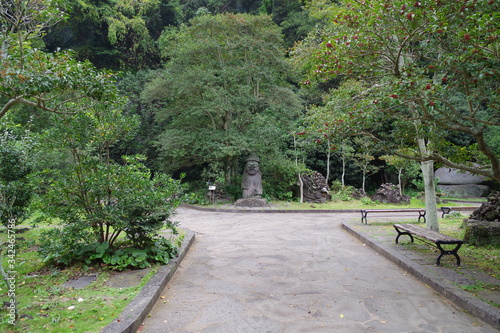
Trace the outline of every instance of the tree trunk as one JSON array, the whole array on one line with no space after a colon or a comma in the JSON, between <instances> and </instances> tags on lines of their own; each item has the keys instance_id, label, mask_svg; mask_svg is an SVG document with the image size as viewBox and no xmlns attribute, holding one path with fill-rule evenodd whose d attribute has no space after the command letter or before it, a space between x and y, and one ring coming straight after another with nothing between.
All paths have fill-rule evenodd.
<instances>
[{"instance_id":1,"label":"tree trunk","mask_svg":"<svg viewBox=\"0 0 500 333\"><path fill-rule=\"evenodd\" d=\"M341 183L343 189L345 186L345 174L346 162L346 158L343 157L342 160L342 166Z\"/></svg>"},{"instance_id":2,"label":"tree trunk","mask_svg":"<svg viewBox=\"0 0 500 333\"><path fill-rule=\"evenodd\" d=\"M363 169L362 176L362 193L365 194L366 194L365 187L367 175L365 174L367 174L366 169Z\"/></svg>"},{"instance_id":3,"label":"tree trunk","mask_svg":"<svg viewBox=\"0 0 500 333\"><path fill-rule=\"evenodd\" d=\"M228 156L228 158L224 160L224 172L225 184L230 184L232 179L232 170L231 166L232 167L230 158Z\"/></svg>"},{"instance_id":4,"label":"tree trunk","mask_svg":"<svg viewBox=\"0 0 500 333\"><path fill-rule=\"evenodd\" d=\"M434 175L434 161L426 161L421 163L421 168L423 177L424 185L425 196L426 214L426 227L432 230L439 231L439 227L437 210L436 197ZM421 156L428 156L428 151L424 139L417 139L420 152Z\"/></svg>"},{"instance_id":5,"label":"tree trunk","mask_svg":"<svg viewBox=\"0 0 500 333\"><path fill-rule=\"evenodd\" d=\"M301 177L301 173L299 171L298 176L299 181L300 199L300 203L303 203L304 193L304 185L303 181Z\"/></svg>"},{"instance_id":6,"label":"tree trunk","mask_svg":"<svg viewBox=\"0 0 500 333\"><path fill-rule=\"evenodd\" d=\"M326 176L326 180L327 184L329 184L330 170L330 166L331 152L330 145L330 141L328 138L327 145L327 166L326 164L327 169Z\"/></svg>"},{"instance_id":7,"label":"tree trunk","mask_svg":"<svg viewBox=\"0 0 500 333\"><path fill-rule=\"evenodd\" d=\"M403 196L403 192L402 179L402 168L399 168L398 171L398 182L400 195Z\"/></svg>"},{"instance_id":8,"label":"tree trunk","mask_svg":"<svg viewBox=\"0 0 500 333\"><path fill-rule=\"evenodd\" d=\"M299 188L300 192L299 194L300 196L300 203L303 203L303 181L301 177L301 173L302 172L298 171ZM293 135L294 148L295 152L295 161L297 170L299 170L297 146L296 137L297 136Z\"/></svg>"}]
</instances>

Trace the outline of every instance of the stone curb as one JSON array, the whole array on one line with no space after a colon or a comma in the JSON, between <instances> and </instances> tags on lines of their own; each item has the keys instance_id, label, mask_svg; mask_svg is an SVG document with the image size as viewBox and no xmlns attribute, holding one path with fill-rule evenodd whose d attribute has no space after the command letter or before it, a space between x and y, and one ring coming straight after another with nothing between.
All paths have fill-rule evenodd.
<instances>
[{"instance_id":1,"label":"stone curb","mask_svg":"<svg viewBox=\"0 0 500 333\"><path fill-rule=\"evenodd\" d=\"M199 206L188 204L182 204L181 207L202 211L213 212L236 213L336 213L360 213L361 209L318 209L302 210L270 209L267 207L259 208L237 209L218 208L206 207ZM452 207L452 211L467 211L474 210L479 207L473 206L471 207ZM404 209L396 209L402 212L406 210L410 211L413 209L409 208L408 209L402 208Z\"/></svg>"},{"instance_id":2,"label":"stone curb","mask_svg":"<svg viewBox=\"0 0 500 333\"><path fill-rule=\"evenodd\" d=\"M300 210L296 210L274 209L263 208L235 209L215 208L209 207L204 207L187 204L182 204L181 207L202 211L213 212L236 213L336 213L334 212L343 213L360 213L360 209L322 209Z\"/></svg>"},{"instance_id":3,"label":"stone curb","mask_svg":"<svg viewBox=\"0 0 500 333\"><path fill-rule=\"evenodd\" d=\"M155 274L141 290L138 294L123 311L117 319L115 319L100 332L105 333L135 333L152 308L159 297L161 292L172 277L195 240L195 233L187 229L182 229L186 231L186 235L179 250L178 256L170 261L167 265L161 266Z\"/></svg>"},{"instance_id":4,"label":"stone curb","mask_svg":"<svg viewBox=\"0 0 500 333\"><path fill-rule=\"evenodd\" d=\"M428 270L425 266L413 261L404 255L385 246L361 232L355 230L347 223L342 223L342 228L353 236L409 273L425 284L432 288L459 306L465 311L477 317L495 328L500 329L500 311L492 305L478 299L460 288L431 270Z\"/></svg>"}]
</instances>

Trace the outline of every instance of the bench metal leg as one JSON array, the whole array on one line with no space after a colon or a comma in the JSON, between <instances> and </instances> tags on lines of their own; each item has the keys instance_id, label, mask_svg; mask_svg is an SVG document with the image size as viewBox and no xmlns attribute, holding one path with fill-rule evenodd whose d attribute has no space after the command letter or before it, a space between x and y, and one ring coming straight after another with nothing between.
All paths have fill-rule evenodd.
<instances>
[{"instance_id":1,"label":"bench metal leg","mask_svg":"<svg viewBox=\"0 0 500 333\"><path fill-rule=\"evenodd\" d=\"M441 252L436 261L436 265L440 267L440 262L441 258L445 255L454 255L457 261L457 266L460 266L461 262L461 260L457 252L460 248L462 244L463 243L454 244L456 243L450 243L436 242L437 247L440 251ZM454 249L448 250L443 249L442 244L452 245L456 245Z\"/></svg>"},{"instance_id":2,"label":"bench metal leg","mask_svg":"<svg viewBox=\"0 0 500 333\"><path fill-rule=\"evenodd\" d=\"M442 218L444 218L445 215L450 213L451 209L451 207L441 207L442 214Z\"/></svg>"},{"instance_id":3,"label":"bench metal leg","mask_svg":"<svg viewBox=\"0 0 500 333\"><path fill-rule=\"evenodd\" d=\"M410 237L412 244L414 241L414 239L412 234L408 232L402 231L401 231L395 226L393 226L398 233L398 234L395 240L395 243L398 244L399 238L402 235L407 235Z\"/></svg>"},{"instance_id":4,"label":"bench metal leg","mask_svg":"<svg viewBox=\"0 0 500 333\"><path fill-rule=\"evenodd\" d=\"M363 223L367 224L367 213L369 213L365 210L361 210L361 223L365 222Z\"/></svg>"},{"instance_id":5,"label":"bench metal leg","mask_svg":"<svg viewBox=\"0 0 500 333\"><path fill-rule=\"evenodd\" d=\"M421 222L421 218L423 218L423 222L426 223L426 219L425 214L426 216L426 211L420 211L419 214L418 222Z\"/></svg>"}]
</instances>

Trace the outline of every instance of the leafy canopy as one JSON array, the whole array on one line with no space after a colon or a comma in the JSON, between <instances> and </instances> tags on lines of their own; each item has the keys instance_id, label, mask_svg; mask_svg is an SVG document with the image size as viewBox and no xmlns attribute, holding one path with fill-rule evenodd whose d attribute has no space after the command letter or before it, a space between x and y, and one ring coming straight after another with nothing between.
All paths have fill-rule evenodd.
<instances>
[{"instance_id":1,"label":"leafy canopy","mask_svg":"<svg viewBox=\"0 0 500 333\"><path fill-rule=\"evenodd\" d=\"M429 144L429 154L425 156L404 155L417 160L434 160L447 166L472 172L500 180L499 150L495 143L500 123L499 96L499 3L495 1L419 1L415 2L379 0L373 1L346 1L339 4L326 5L320 1L312 1L310 10L329 22L313 33L294 50L296 64L307 73L306 85L311 84L313 78L330 79L335 77L348 78L360 81L360 85L350 99L340 98L345 104L335 103L337 91L333 90L327 99L324 121L338 126L334 129L352 134L370 134L383 141L389 152L398 153L399 149L410 144L417 138L425 139ZM466 147L457 145L450 138L455 133L472 139L472 144ZM384 123L391 127L382 130L377 126Z\"/></svg>"},{"instance_id":2,"label":"leafy canopy","mask_svg":"<svg viewBox=\"0 0 500 333\"><path fill-rule=\"evenodd\" d=\"M17 106L24 105L40 110L64 114L75 114L79 109L72 109L74 104L68 107L70 102L79 101L81 106L90 106L101 100L114 99L116 95L116 89L109 73L98 71L88 61L82 62L75 60L70 52L60 52L50 53L44 52L33 45L39 44L43 29L66 16L59 8L60 3L56 1L15 1L0 2L0 39L1 43L0 56L0 119L10 110Z\"/></svg>"}]
</instances>

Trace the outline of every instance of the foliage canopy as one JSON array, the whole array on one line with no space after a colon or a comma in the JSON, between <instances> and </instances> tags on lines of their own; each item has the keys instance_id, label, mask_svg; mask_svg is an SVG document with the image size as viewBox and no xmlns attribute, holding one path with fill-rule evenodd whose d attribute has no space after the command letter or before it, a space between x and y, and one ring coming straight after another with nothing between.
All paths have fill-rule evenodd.
<instances>
[{"instance_id":1,"label":"foliage canopy","mask_svg":"<svg viewBox=\"0 0 500 333\"><path fill-rule=\"evenodd\" d=\"M172 171L184 167L215 162L223 163L227 181L235 175L238 157L246 152L255 151L259 153L272 152L278 149L300 107L300 103L287 79L289 69L282 46L282 39L279 29L268 16L255 16L244 14L226 14L217 16L205 15L194 18L189 26L182 26L178 31L167 30L160 39L161 50L168 61L164 68L148 86L143 94L144 100L157 106L156 119L165 125L165 130L160 136L158 142L167 170Z\"/></svg>"},{"instance_id":2,"label":"foliage canopy","mask_svg":"<svg viewBox=\"0 0 500 333\"><path fill-rule=\"evenodd\" d=\"M308 85L314 77L328 78L337 77L356 80L361 83L353 89L353 84L332 91L322 114L322 121L339 133L368 134L382 141L389 152L421 161L432 160L447 166L483 175L500 181L499 151L496 144L500 125L499 96L499 3L495 1L418 1L411 5L405 1L348 1L326 5L320 1L311 1L310 10L329 22L313 33L294 50L296 63L308 73L309 81L303 81ZM402 154L400 149L415 142L416 137L426 139L430 153L424 156ZM455 144L451 138L455 132L470 140L466 146ZM381 130L376 124L389 124L393 130Z\"/></svg>"}]
</instances>

